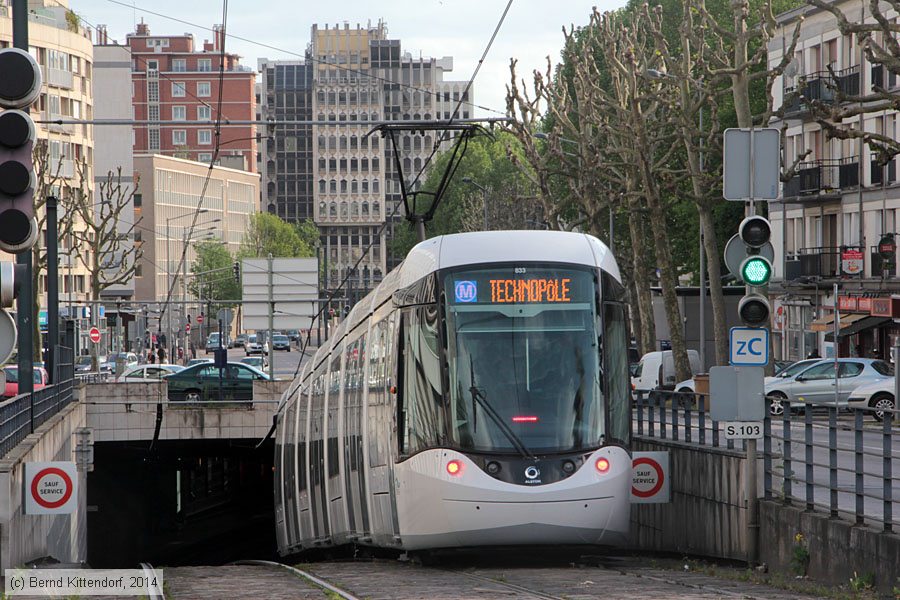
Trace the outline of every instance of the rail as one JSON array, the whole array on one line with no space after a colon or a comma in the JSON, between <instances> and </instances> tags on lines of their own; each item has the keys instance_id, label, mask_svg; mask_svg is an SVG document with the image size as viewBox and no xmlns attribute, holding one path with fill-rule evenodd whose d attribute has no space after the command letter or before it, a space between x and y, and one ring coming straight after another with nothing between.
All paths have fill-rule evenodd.
<instances>
[{"instance_id":1,"label":"rail","mask_svg":"<svg viewBox=\"0 0 900 600\"><path fill-rule=\"evenodd\" d=\"M764 417L762 446L763 494L767 500L780 500L785 504L803 506L808 510L826 510L830 516L876 527L885 532L900 531L897 518L900 513L900 488L894 489L899 479L893 461L900 458L900 411L862 407L851 409L824 404L785 401L784 415ZM724 424L711 418L708 395L668 391L634 392L633 403L633 419L635 436L686 443L702 447L743 451L746 441L725 439Z\"/></svg>"},{"instance_id":2,"label":"rail","mask_svg":"<svg viewBox=\"0 0 900 600\"><path fill-rule=\"evenodd\" d=\"M57 350L58 360L54 375L54 383L31 393L18 395L0 404L0 458L2 458L28 435L71 402L73 398L74 370L72 350L58 345Z\"/></svg>"}]
</instances>

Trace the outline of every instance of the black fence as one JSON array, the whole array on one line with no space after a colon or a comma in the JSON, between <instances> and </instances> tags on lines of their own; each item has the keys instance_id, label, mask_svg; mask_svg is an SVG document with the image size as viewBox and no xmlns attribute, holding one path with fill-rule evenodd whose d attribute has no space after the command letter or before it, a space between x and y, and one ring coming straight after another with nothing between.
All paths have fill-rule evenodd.
<instances>
[{"instance_id":1,"label":"black fence","mask_svg":"<svg viewBox=\"0 0 900 600\"><path fill-rule=\"evenodd\" d=\"M865 407L850 409L831 405L784 401L784 415L764 417L763 424L762 451L758 456L763 460L764 498L804 507L808 510L826 510L833 518L842 518L877 527L886 532L900 530L900 480L892 461L900 456L900 411ZM709 395L660 391L634 393L634 435L681 442L709 448L724 448L741 451L746 449L746 440L725 439L725 424L711 419L709 411Z\"/></svg>"},{"instance_id":2,"label":"black fence","mask_svg":"<svg viewBox=\"0 0 900 600\"><path fill-rule=\"evenodd\" d=\"M57 346L57 360L52 380L53 384L28 394L21 394L0 404L0 459L4 456L28 435L71 402L73 398L74 378L73 352L71 348Z\"/></svg>"}]
</instances>

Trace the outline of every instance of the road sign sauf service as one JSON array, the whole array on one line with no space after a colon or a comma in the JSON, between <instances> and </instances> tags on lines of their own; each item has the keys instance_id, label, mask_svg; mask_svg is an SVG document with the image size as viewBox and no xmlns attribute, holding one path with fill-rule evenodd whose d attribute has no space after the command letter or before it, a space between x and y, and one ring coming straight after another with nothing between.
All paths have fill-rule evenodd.
<instances>
[{"instance_id":1,"label":"road sign sauf service","mask_svg":"<svg viewBox=\"0 0 900 600\"><path fill-rule=\"evenodd\" d=\"M24 504L25 514L69 514L75 511L77 503L77 470L74 462L36 462L25 464L25 500Z\"/></svg>"},{"instance_id":2,"label":"road sign sauf service","mask_svg":"<svg viewBox=\"0 0 900 600\"><path fill-rule=\"evenodd\" d=\"M670 483L669 452L633 452L632 486L631 503L668 503L670 499Z\"/></svg>"}]
</instances>

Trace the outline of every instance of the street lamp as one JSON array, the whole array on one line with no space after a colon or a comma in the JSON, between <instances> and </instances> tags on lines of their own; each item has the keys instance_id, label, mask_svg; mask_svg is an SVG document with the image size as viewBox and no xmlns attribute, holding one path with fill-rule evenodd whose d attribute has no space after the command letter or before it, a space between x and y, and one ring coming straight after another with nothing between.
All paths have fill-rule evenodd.
<instances>
[{"instance_id":1,"label":"street lamp","mask_svg":"<svg viewBox=\"0 0 900 600\"><path fill-rule=\"evenodd\" d=\"M187 213L166 219L166 280L167 298L171 277L170 248L172 239L170 235L170 222L189 217L196 217L197 214L204 214L209 212L208 209L200 209L193 212ZM171 342L172 333L171 326L171 310L166 306L167 326L167 342L170 354L172 349ZM157 292L157 297L160 295Z\"/></svg>"},{"instance_id":2,"label":"street lamp","mask_svg":"<svg viewBox=\"0 0 900 600\"><path fill-rule=\"evenodd\" d=\"M609 204L609 244L608 244L610 251L614 253L614 213L612 201L610 199ZM580 142L559 136L554 136L560 141L580 147ZM532 134L534 138L545 140L550 140L550 136L544 132L537 132ZM564 151L561 152L565 155L577 158L579 165L579 172L582 170L581 165L581 156L582 155Z\"/></svg>"},{"instance_id":3,"label":"street lamp","mask_svg":"<svg viewBox=\"0 0 900 600\"><path fill-rule=\"evenodd\" d=\"M482 192L483 204L483 230L488 231L487 199L487 189L473 180L469 177L463 177L462 181L475 187Z\"/></svg>"},{"instance_id":4,"label":"street lamp","mask_svg":"<svg viewBox=\"0 0 900 600\"><path fill-rule=\"evenodd\" d=\"M699 222L699 279L700 283L699 300L700 371L705 373L706 355L705 309L706 299L706 275L704 238L702 222ZM654 69L645 69L644 74L648 79L657 80L686 81L693 85L702 93L703 89L702 81L695 80L689 76L678 76ZM704 172L703 127L703 109L702 104L699 111L699 128L700 132L699 155L699 172Z\"/></svg>"}]
</instances>

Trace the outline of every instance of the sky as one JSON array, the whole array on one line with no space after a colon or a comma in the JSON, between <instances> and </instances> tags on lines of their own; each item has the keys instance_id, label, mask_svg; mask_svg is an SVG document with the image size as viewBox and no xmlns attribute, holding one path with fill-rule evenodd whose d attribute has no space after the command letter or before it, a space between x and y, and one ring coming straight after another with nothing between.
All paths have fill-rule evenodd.
<instances>
[{"instance_id":1,"label":"sky","mask_svg":"<svg viewBox=\"0 0 900 600\"><path fill-rule=\"evenodd\" d=\"M351 27L384 19L391 39L400 39L402 50L433 57L454 56L454 71L447 77L456 80L469 80L504 10L507 0L334 0L323 2L287 0L230 0L228 10L227 33L276 48L267 48L245 41L228 39L225 50L241 55L243 64L256 68L258 58L297 59L292 53L303 54L309 42L311 26L349 22ZM499 116L495 111L505 113L505 89L510 79L509 63L512 56L518 59L517 74L530 83L533 69L545 70L547 55L557 64L563 41L562 27L587 24L593 5L603 12L623 6L625 0L513 0L510 10L474 82L475 103L492 110L475 109L476 116ZM69 6L91 26L105 23L110 38L122 43L142 17L149 26L152 35L193 33L196 46L202 47L203 40L212 38L210 31L202 29L222 22L222 1L204 0L69 0ZM198 25L186 25L146 11L178 18Z\"/></svg>"}]
</instances>

